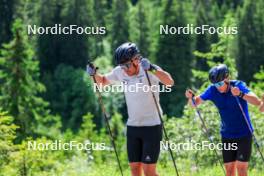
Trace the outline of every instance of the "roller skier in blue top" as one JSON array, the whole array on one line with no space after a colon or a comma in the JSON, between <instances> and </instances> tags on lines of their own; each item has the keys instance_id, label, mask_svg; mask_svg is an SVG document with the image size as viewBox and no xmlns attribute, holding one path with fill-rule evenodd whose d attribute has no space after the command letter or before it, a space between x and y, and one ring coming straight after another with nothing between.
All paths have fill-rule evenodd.
<instances>
[{"instance_id":1,"label":"roller skier in blue top","mask_svg":"<svg viewBox=\"0 0 264 176\"><path fill-rule=\"evenodd\" d=\"M194 96L193 91L189 89L185 94L189 100L189 104L193 106L192 99L193 98L197 106L203 102L209 100L213 102L217 108L220 114L221 118L221 131L222 143L227 145L236 143L237 147L237 150L229 150L223 149L222 152L226 173L226 176L235 176L237 170L238 176L247 176L248 164L251 155L252 143L252 136L253 128L251 124L250 117L248 110L248 103L257 106L261 107L262 101L252 92L251 92L244 82L237 80L230 80L229 75L229 71L226 65L220 64L210 69L209 74L209 79L212 84L199 96ZM244 117L236 99L237 97L244 111L245 116ZM245 117L248 120L248 125L245 119Z\"/></svg>"}]
</instances>

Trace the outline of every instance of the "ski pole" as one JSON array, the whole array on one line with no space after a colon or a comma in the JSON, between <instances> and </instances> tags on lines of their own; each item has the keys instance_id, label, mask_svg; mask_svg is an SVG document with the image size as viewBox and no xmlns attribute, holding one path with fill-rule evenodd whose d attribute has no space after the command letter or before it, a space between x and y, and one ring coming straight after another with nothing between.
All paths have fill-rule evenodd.
<instances>
[{"instance_id":1,"label":"ski pole","mask_svg":"<svg viewBox=\"0 0 264 176\"><path fill-rule=\"evenodd\" d=\"M166 129L165 128L162 118L159 106L158 105L156 98L153 92L152 91L152 96L157 110L158 112L159 118L161 122L162 128L164 133L165 139L168 143L169 147L168 147L171 158L173 162L174 168L177 176L179 176L178 170L176 164L172 151L170 147L169 140ZM152 87L152 85L147 71L145 71L146 76L148 81L149 86Z\"/></svg>"},{"instance_id":2,"label":"ski pole","mask_svg":"<svg viewBox=\"0 0 264 176\"><path fill-rule=\"evenodd\" d=\"M196 112L199 118L202 123L202 125L205 131L206 135L208 135L208 137L211 143L214 143L211 137L210 136L209 131L206 125L204 120L201 115L200 111L197 106L194 98L195 96L191 91L192 95L192 102L196 110ZM216 149L214 149L214 152L219 163L224 173L225 176L226 174L224 167L218 154L217 153Z\"/></svg>"},{"instance_id":3,"label":"ski pole","mask_svg":"<svg viewBox=\"0 0 264 176\"><path fill-rule=\"evenodd\" d=\"M241 111L243 115L244 119L245 120L249 130L253 138L253 140L255 144L258 151L259 152L263 162L264 164L264 158L262 152L261 152L259 144L256 137L255 136L253 131L250 125L245 113L239 100L238 97L234 96Z\"/></svg>"},{"instance_id":4,"label":"ski pole","mask_svg":"<svg viewBox=\"0 0 264 176\"><path fill-rule=\"evenodd\" d=\"M119 168L121 175L123 176L123 172L120 161L116 148L112 132L111 131L111 130L108 117L107 117L105 108L102 98L102 96L99 90L95 76L94 74L93 76L90 77L92 77L96 88L96 92L98 97L99 103L101 107L103 113L104 119L105 120L109 135L110 139L111 142L114 149L115 154ZM91 67L94 67L92 63L88 61L88 65ZM94 68L97 69L99 68Z\"/></svg>"}]
</instances>

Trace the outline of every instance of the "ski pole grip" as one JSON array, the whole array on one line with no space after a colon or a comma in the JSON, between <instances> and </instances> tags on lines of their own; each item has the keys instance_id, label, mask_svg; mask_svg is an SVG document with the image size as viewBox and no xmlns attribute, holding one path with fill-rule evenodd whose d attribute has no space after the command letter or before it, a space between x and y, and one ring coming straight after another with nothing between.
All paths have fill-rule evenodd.
<instances>
[{"instance_id":1,"label":"ski pole grip","mask_svg":"<svg viewBox=\"0 0 264 176\"><path fill-rule=\"evenodd\" d=\"M188 89L188 91L192 96L193 99L195 96L194 92L190 89Z\"/></svg>"},{"instance_id":2,"label":"ski pole grip","mask_svg":"<svg viewBox=\"0 0 264 176\"><path fill-rule=\"evenodd\" d=\"M87 65L91 67L96 69L97 71L99 68L100 67L95 67L93 63L92 62L88 60L88 61Z\"/></svg>"},{"instance_id":3,"label":"ski pole grip","mask_svg":"<svg viewBox=\"0 0 264 176\"><path fill-rule=\"evenodd\" d=\"M195 96L194 92L190 89L188 89L188 92L192 95L191 100L193 105L196 106L196 103L194 98Z\"/></svg>"}]
</instances>

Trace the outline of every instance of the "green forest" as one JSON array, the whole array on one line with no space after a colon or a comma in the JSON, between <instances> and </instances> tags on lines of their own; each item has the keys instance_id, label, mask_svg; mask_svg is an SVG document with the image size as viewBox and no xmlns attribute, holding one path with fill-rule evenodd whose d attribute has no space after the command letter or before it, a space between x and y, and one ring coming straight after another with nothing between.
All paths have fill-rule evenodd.
<instances>
[{"instance_id":1,"label":"green forest","mask_svg":"<svg viewBox=\"0 0 264 176\"><path fill-rule=\"evenodd\" d=\"M264 94L264 0L258 0L41 0L0 0L0 176L116 176L120 174L97 95L93 89L93 81L86 71L86 66L89 60L96 64L99 73L103 74L107 73L115 67L114 56L115 49L121 44L128 41L136 43L142 55L165 70L170 73L175 82L171 92L161 93L160 100L164 115L163 118L170 140L176 143L208 140L194 109L189 107L184 93L187 88L192 88L198 94L204 91L210 83L208 79L208 72L211 67L219 63L225 63L231 71L231 78L244 81L251 90L261 98ZM103 100L123 170L125 175L130 175L126 147L126 122L128 117L124 94L120 93L103 93ZM173 153L179 172L181 176L222 176L223 172L213 152L209 150L196 151L181 150ZM237 27L237 34L212 34L208 33L200 34L160 34L160 25L167 25L173 27L189 25L200 26L204 24L215 27L220 26ZM106 30L101 34L87 35L69 34L28 34L28 25L47 27L57 24L64 26L74 25L83 26L93 26L92 33L98 33L101 28ZM29 143L50 144L55 142L66 143L72 141L80 143L105 143L107 150L39 150L29 149ZM220 117L213 103L207 102L199 108L215 144L221 141L219 132ZM261 150L264 152L264 117L257 107L249 106L250 115ZM176 175L168 151L162 151L156 168L161 176ZM264 176L263 163L254 145L249 166L249 176ZM221 151L217 154L221 157Z\"/></svg>"}]
</instances>

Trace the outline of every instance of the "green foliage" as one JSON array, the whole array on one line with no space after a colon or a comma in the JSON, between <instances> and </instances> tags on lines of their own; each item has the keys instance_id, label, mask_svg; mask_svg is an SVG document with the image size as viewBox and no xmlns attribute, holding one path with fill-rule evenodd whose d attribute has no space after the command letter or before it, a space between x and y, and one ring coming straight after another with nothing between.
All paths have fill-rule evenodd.
<instances>
[{"instance_id":1,"label":"green foliage","mask_svg":"<svg viewBox=\"0 0 264 176\"><path fill-rule=\"evenodd\" d=\"M191 78L191 67L193 61L191 51L191 40L190 36L182 34L172 35L166 35L162 34L164 35L160 35L159 41L159 45L157 51L157 62L162 68L170 73L174 80L176 85L173 89L171 93L167 93L161 94L161 103L165 113L171 116L172 115L180 116L182 114L182 110L186 101L183 95L185 91L186 87L190 86ZM187 20L184 9L184 3L181 1L167 1L164 11L164 17L163 24L167 24L170 26L186 26L188 22L188 18ZM175 105L175 100L178 102Z\"/></svg>"},{"instance_id":2,"label":"green foliage","mask_svg":"<svg viewBox=\"0 0 264 176\"><path fill-rule=\"evenodd\" d=\"M198 94L209 85L207 72L209 68L218 63L226 63L230 69L232 79L238 78L248 82L252 91L262 96L264 88L263 51L264 42L263 33L264 23L263 18L264 0L238 0L198 0L194 1L168 0L121 0L48 0L44 1L30 0L18 0L8 1L0 1L0 44L5 43L0 50L0 175L20 176L33 175L45 176L52 175L74 175L83 176L120 175L102 112L93 88L92 80L83 70L88 59L92 60L99 68L98 72L104 74L109 72L113 67L113 53L118 45L129 40L138 44L142 54L171 74L175 81L175 86L172 93L161 94L161 101L164 112L169 115L164 117L165 125L171 140L176 143L189 142L200 142L209 140L202 129L201 124L194 110L186 106L184 94L185 89L190 86L195 89L199 88ZM103 99L119 156L126 176L130 174L126 151L125 122L127 118L127 113L124 95L120 93L103 93ZM196 151L179 150L174 152L181 176L223 175L213 152L208 150ZM106 26L107 35L41 35L27 36L25 31L27 23L44 27L59 24L63 26L74 24L81 26ZM239 35L235 36L229 35L159 35L159 25L184 26L189 23L198 26L205 24L212 26L238 26ZM104 143L107 150L99 151L91 150L85 151L37 150L27 149L28 142L47 143L52 143L55 139L65 143L70 141ZM200 108L214 143L220 142L219 128L220 120L217 110L212 103L204 103ZM250 106L251 117L255 132L264 154L263 140L264 120L258 108ZM162 175L175 175L168 151L161 151L158 167L158 173ZM254 146L250 166L250 175L258 176L263 175L262 162ZM23 20L16 20L20 16Z\"/></svg>"},{"instance_id":3,"label":"green foliage","mask_svg":"<svg viewBox=\"0 0 264 176\"><path fill-rule=\"evenodd\" d=\"M255 89L259 92L257 93L261 93L263 92L260 92L264 90L264 71L263 67L262 67L259 72L254 75L254 77L256 81L257 82L251 82L251 84L254 88Z\"/></svg>"},{"instance_id":4,"label":"green foliage","mask_svg":"<svg viewBox=\"0 0 264 176\"><path fill-rule=\"evenodd\" d=\"M13 144L13 140L16 138L16 134L15 130L19 127L12 123L13 122L13 118L10 116L8 116L6 112L2 112L1 108L0 110L0 134L1 132L0 141L0 171L9 161L10 163L10 154L14 149L15 151L15 145Z\"/></svg>"},{"instance_id":5,"label":"green foliage","mask_svg":"<svg viewBox=\"0 0 264 176\"><path fill-rule=\"evenodd\" d=\"M41 72L54 72L57 66L62 63L70 65L76 68L84 68L87 62L87 59L94 56L94 52L95 40L87 36L86 34L80 35L74 33L70 35L52 35L54 34L40 35L38 37L38 53L40 60ZM84 27L93 26L94 22L93 5L93 0L78 0L70 1L66 0L62 1L52 0L47 1L43 1L41 5L40 26L46 27L49 26L54 26L54 24L61 24L62 27L72 25L76 25Z\"/></svg>"},{"instance_id":6,"label":"green foliage","mask_svg":"<svg viewBox=\"0 0 264 176\"><path fill-rule=\"evenodd\" d=\"M235 65L234 52L232 49L235 39L235 37L230 35L220 35L219 38L219 42L215 43L211 45L211 51L206 53L204 53L197 51L194 52L194 55L201 59L205 60L206 63L209 67L210 68L214 66L219 63L225 63L228 67L230 71L231 77L231 79L236 79L237 77L237 73ZM208 80L208 75L207 71L199 70L193 70L193 75L200 81L206 83L201 87L205 88L206 85L207 87L209 83ZM233 27L237 24L234 18L231 13L230 13L225 16L225 21L223 22L223 26L228 26Z\"/></svg>"},{"instance_id":7,"label":"green foliage","mask_svg":"<svg viewBox=\"0 0 264 176\"><path fill-rule=\"evenodd\" d=\"M127 153L123 151L126 151L126 141L125 139L126 129L122 120L122 115L118 114L119 113L114 113L114 114L111 119L110 124L111 129L114 136L114 138L116 145L118 153L119 153L122 166L125 167L127 166L127 162L126 161L128 160L127 155ZM113 157L113 153L112 151L112 155Z\"/></svg>"},{"instance_id":8,"label":"green foliage","mask_svg":"<svg viewBox=\"0 0 264 176\"><path fill-rule=\"evenodd\" d=\"M9 175L13 176L18 175L24 176L29 175L48 175L54 173L54 170L56 166L57 160L61 153L56 151L46 150L31 149L29 146L30 146L29 142L33 142L32 143L36 142L37 144L44 143L42 144L53 142L43 138L34 141L32 140L27 140L22 143L23 144L16 145L17 149L11 152L10 155L10 162L9 162L5 165L1 171L1 174L5 175Z\"/></svg>"},{"instance_id":9,"label":"green foliage","mask_svg":"<svg viewBox=\"0 0 264 176\"><path fill-rule=\"evenodd\" d=\"M12 37L12 33L11 28L13 20L13 16L15 3L14 1L4 1L0 3L0 20L1 18L0 25L0 36L1 34L0 41L0 46L4 43L8 42L11 38Z\"/></svg>"},{"instance_id":10,"label":"green foliage","mask_svg":"<svg viewBox=\"0 0 264 176\"><path fill-rule=\"evenodd\" d=\"M113 0L112 17L111 24L112 22L111 33L111 45L112 51L115 51L116 48L123 43L128 41L129 37L129 32L128 28L129 24L128 17L128 9L129 7L128 0L123 0L121 1L117 0Z\"/></svg>"},{"instance_id":11,"label":"green foliage","mask_svg":"<svg viewBox=\"0 0 264 176\"><path fill-rule=\"evenodd\" d=\"M137 44L143 57L149 57L150 53L150 35L149 22L149 18L147 15L147 11L151 9L148 7L146 7L146 4L142 2L144 1L139 1L136 6L131 8L130 14L131 14L129 19L130 23L129 25L130 41L132 41ZM132 14L136 14L137 15L132 15Z\"/></svg>"},{"instance_id":12,"label":"green foliage","mask_svg":"<svg viewBox=\"0 0 264 176\"><path fill-rule=\"evenodd\" d=\"M92 114L88 113L87 115L83 116L83 122L81 128L76 137L77 141L81 142L90 141L88 142L99 143L104 143L107 148L106 150L100 151L96 151L90 150L92 151L86 151L86 153L88 157L88 162L95 163L99 165L112 160L115 160L115 154L112 147L112 142L111 144L109 133L106 125L104 122L104 127L100 131L96 130L96 126L94 122L93 121L94 117ZM125 138L124 133L125 128L123 123L122 121L122 117L120 114L116 113L110 118L109 119L108 117L110 126L118 153L122 163L123 167L126 167L127 155L125 147Z\"/></svg>"},{"instance_id":13,"label":"green foliage","mask_svg":"<svg viewBox=\"0 0 264 176\"><path fill-rule=\"evenodd\" d=\"M93 122L93 118L94 116L90 113L89 113L83 116L83 122L81 126L81 129L80 129L78 137L80 137L84 139L89 138L87 139L95 140L97 136L97 134L95 130L96 125Z\"/></svg>"},{"instance_id":14,"label":"green foliage","mask_svg":"<svg viewBox=\"0 0 264 176\"><path fill-rule=\"evenodd\" d=\"M80 126L81 122L81 118L85 114L90 111L94 114L98 114L98 108L96 105L96 100L93 91L93 86L91 81L87 74L83 70L79 69L75 69L71 66L62 64L57 67L54 74L54 77L50 76L45 77L46 86L47 85L52 87L48 87L47 97L46 98L50 101L52 110L56 113L60 114L63 118L62 117L62 122L64 129L69 128L76 129Z\"/></svg>"},{"instance_id":15,"label":"green foliage","mask_svg":"<svg viewBox=\"0 0 264 176\"><path fill-rule=\"evenodd\" d=\"M237 62L238 63L239 79L245 80L248 84L253 78L253 75L260 70L260 66L264 64L264 49L263 51L264 43L264 35L263 31L264 25L263 14L264 2L260 0L254 1L246 0L244 6L239 12L239 21L238 48L239 50L237 54L238 59Z\"/></svg>"},{"instance_id":16,"label":"green foliage","mask_svg":"<svg viewBox=\"0 0 264 176\"><path fill-rule=\"evenodd\" d=\"M46 90L43 84L38 81L39 73L38 65L38 61L34 59L34 54L32 49L29 43L22 24L22 20L15 20L13 27L13 40L9 43L3 45L3 49L1 51L0 65L2 69L0 73L0 79L2 80L0 101L2 106L4 110L8 111L9 114L13 116L17 125L20 126L18 136L18 141L24 138L28 135L32 135L38 133L38 126L44 124L40 123L49 119L43 119L49 115L47 115L48 111L47 110L48 102L45 102L42 98L37 95L42 92Z\"/></svg>"},{"instance_id":17,"label":"green foliage","mask_svg":"<svg viewBox=\"0 0 264 176\"><path fill-rule=\"evenodd\" d=\"M94 54L96 40L88 35L84 34L80 35L75 33L71 35L62 35L61 40L62 44L60 49L61 59L57 65L62 63L73 66L73 67L82 68L87 64L87 58L94 57L95 53ZM68 26L73 24L80 26L86 26L84 27L94 26L95 22L94 21L93 0L72 0L70 1L66 1L67 3L64 13L61 17L63 20L63 24ZM49 59L57 60L53 58L49 58ZM46 57L42 59L48 59Z\"/></svg>"},{"instance_id":18,"label":"green foliage","mask_svg":"<svg viewBox=\"0 0 264 176\"><path fill-rule=\"evenodd\" d=\"M62 42L62 37L59 35L39 35L37 38L37 46L36 46L38 50L37 54L40 61L40 68L41 72L53 72L56 68L59 63L63 60L61 52ZM65 8L65 4L59 2L55 0L49 0L47 1L42 1L40 6L40 10L41 12L38 17L39 25L45 27L54 25L54 23L60 24L64 23L61 17L63 12Z\"/></svg>"},{"instance_id":19,"label":"green foliage","mask_svg":"<svg viewBox=\"0 0 264 176\"><path fill-rule=\"evenodd\" d=\"M94 17L95 15L94 24L97 26L107 26L108 15L107 2L106 0L102 0L98 1L99 0L94 0L93 5ZM99 35L95 37L96 42L95 47L95 54L96 56L100 56L104 54L104 49L103 42L104 36Z\"/></svg>"},{"instance_id":20,"label":"green foliage","mask_svg":"<svg viewBox=\"0 0 264 176\"><path fill-rule=\"evenodd\" d=\"M219 13L217 10L216 5L212 1L209 6L209 4L202 0L201 0L197 2L197 6L196 8L197 14L195 20L197 22L195 22L197 26L201 26L205 24L209 24L211 26L218 26L219 21L218 14ZM195 50L205 53L210 51L210 45L213 43L217 42L217 38L218 38L217 34L215 34L211 35L207 33L199 35L196 35L195 46ZM195 69L204 70L202 71L208 70L208 65L206 64L206 60L198 57L196 57ZM199 81L197 84L197 79L195 83L195 84L199 86Z\"/></svg>"}]
</instances>

